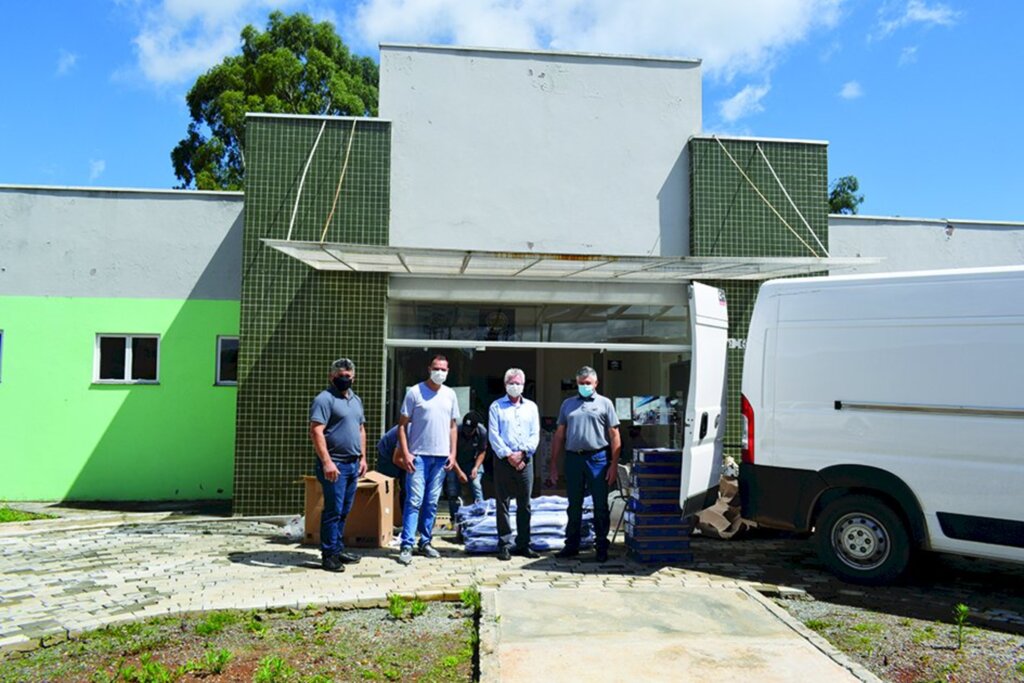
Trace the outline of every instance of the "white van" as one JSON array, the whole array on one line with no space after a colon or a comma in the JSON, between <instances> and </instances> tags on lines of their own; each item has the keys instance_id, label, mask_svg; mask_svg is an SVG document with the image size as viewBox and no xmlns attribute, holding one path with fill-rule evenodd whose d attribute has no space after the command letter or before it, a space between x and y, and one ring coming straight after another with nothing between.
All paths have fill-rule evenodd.
<instances>
[{"instance_id":1,"label":"white van","mask_svg":"<svg viewBox=\"0 0 1024 683\"><path fill-rule=\"evenodd\" d=\"M741 406L744 428L740 485L744 515L767 527L814 533L821 559L840 577L858 583L883 583L897 578L905 569L914 549L1024 562L1024 266L879 275L830 277L768 281L761 287L750 323L743 370Z\"/></svg>"}]
</instances>

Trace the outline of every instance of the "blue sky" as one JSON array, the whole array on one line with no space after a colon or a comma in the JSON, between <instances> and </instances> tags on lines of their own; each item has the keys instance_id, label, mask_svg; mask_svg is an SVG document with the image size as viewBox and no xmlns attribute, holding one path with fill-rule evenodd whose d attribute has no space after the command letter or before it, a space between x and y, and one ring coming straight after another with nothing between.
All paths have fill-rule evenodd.
<instances>
[{"instance_id":1,"label":"blue sky","mask_svg":"<svg viewBox=\"0 0 1024 683\"><path fill-rule=\"evenodd\" d=\"M248 22L264 28L270 10L303 11L333 22L354 52L378 59L378 42L410 42L688 57L703 59L703 121L707 133L829 140L830 178L853 173L860 179L866 215L1024 221L1018 193L1024 182L1024 112L1024 42L1018 33L1024 24L1024 4L1016 0L880 0L475 0L58 0L6 3L0 30L0 61L4 66L6 101L0 112L0 184L167 188L176 184L168 155L190 122L183 98L195 77L237 49L239 30Z\"/></svg>"}]
</instances>

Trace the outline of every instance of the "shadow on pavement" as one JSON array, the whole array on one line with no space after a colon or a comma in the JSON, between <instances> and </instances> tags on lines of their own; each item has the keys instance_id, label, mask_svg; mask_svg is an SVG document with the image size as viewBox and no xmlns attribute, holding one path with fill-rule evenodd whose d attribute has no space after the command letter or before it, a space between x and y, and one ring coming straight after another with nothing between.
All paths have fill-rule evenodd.
<instances>
[{"instance_id":1,"label":"shadow on pavement","mask_svg":"<svg viewBox=\"0 0 1024 683\"><path fill-rule=\"evenodd\" d=\"M819 562L812 543L805 538L753 536L726 541L697 536L691 541L694 558L693 569L714 575L803 589L810 596L817 600L913 618L951 622L953 606L961 602L971 609L970 623L992 629L1024 634L1024 565L923 552L917 556L909 574L898 584L876 587L847 584L833 575Z\"/></svg>"},{"instance_id":2,"label":"shadow on pavement","mask_svg":"<svg viewBox=\"0 0 1024 683\"><path fill-rule=\"evenodd\" d=\"M314 549L306 551L269 550L265 551L237 552L228 553L227 557L231 562L255 567L276 569L284 567L320 569L320 563L319 552Z\"/></svg>"}]
</instances>

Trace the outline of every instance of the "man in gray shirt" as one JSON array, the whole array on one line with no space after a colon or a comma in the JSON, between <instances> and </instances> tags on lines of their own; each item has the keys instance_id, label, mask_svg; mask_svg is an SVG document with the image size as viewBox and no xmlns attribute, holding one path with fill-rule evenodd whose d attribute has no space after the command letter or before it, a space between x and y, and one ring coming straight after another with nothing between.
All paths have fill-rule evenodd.
<instances>
[{"instance_id":1,"label":"man in gray shirt","mask_svg":"<svg viewBox=\"0 0 1024 683\"><path fill-rule=\"evenodd\" d=\"M361 399L351 389L355 374L354 363L346 357L332 362L329 375L330 386L315 397L310 408L309 433L317 457L316 476L323 490L324 504L321 520L321 548L323 569L334 572L343 571L343 564L359 562L358 556L345 552L342 540L345 522L355 496L358 480L367 470L365 420Z\"/></svg>"},{"instance_id":2,"label":"man in gray shirt","mask_svg":"<svg viewBox=\"0 0 1024 683\"><path fill-rule=\"evenodd\" d=\"M559 459L565 450L565 474L568 498L568 518L565 547L555 555L561 559L578 555L581 537L582 505L585 493L588 488L593 498L596 541L596 560L604 563L608 558L608 535L610 524L608 501L609 487L615 484L621 443L618 426L619 422L614 405L610 399L596 393L598 379L596 371L585 365L576 374L578 394L565 400L560 409L556 431L552 439L551 478L557 477ZM554 482L549 480L548 484L554 487Z\"/></svg>"},{"instance_id":3,"label":"man in gray shirt","mask_svg":"<svg viewBox=\"0 0 1024 683\"><path fill-rule=\"evenodd\" d=\"M451 388L444 386L448 373L448 359L442 355L434 355L429 366L429 379L410 388L402 404L398 433L402 461L400 465L408 473L406 478L407 488L403 512L403 529L398 562L406 565L410 563L417 530L421 531L418 552L430 559L441 556L431 545L433 526L446 472L451 471L455 465L457 437L456 421L460 416L457 397Z\"/></svg>"}]
</instances>

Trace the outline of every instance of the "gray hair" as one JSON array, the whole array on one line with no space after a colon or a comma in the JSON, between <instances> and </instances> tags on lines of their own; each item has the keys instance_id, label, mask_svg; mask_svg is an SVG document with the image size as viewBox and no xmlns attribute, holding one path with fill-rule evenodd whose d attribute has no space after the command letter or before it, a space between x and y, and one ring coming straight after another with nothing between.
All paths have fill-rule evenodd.
<instances>
[{"instance_id":1,"label":"gray hair","mask_svg":"<svg viewBox=\"0 0 1024 683\"><path fill-rule=\"evenodd\" d=\"M507 370L504 376L504 383L508 384L510 380L516 377L521 377L525 385L526 378L525 373L522 369L514 367Z\"/></svg>"},{"instance_id":2,"label":"gray hair","mask_svg":"<svg viewBox=\"0 0 1024 683\"><path fill-rule=\"evenodd\" d=\"M597 372L594 368L584 365L577 371L576 376L578 378L594 377L597 380Z\"/></svg>"},{"instance_id":3,"label":"gray hair","mask_svg":"<svg viewBox=\"0 0 1024 683\"><path fill-rule=\"evenodd\" d=\"M355 368L353 361L347 358L341 358L336 360L331 364L330 369L331 373L334 374L338 373L343 370L352 371L354 372Z\"/></svg>"}]
</instances>

